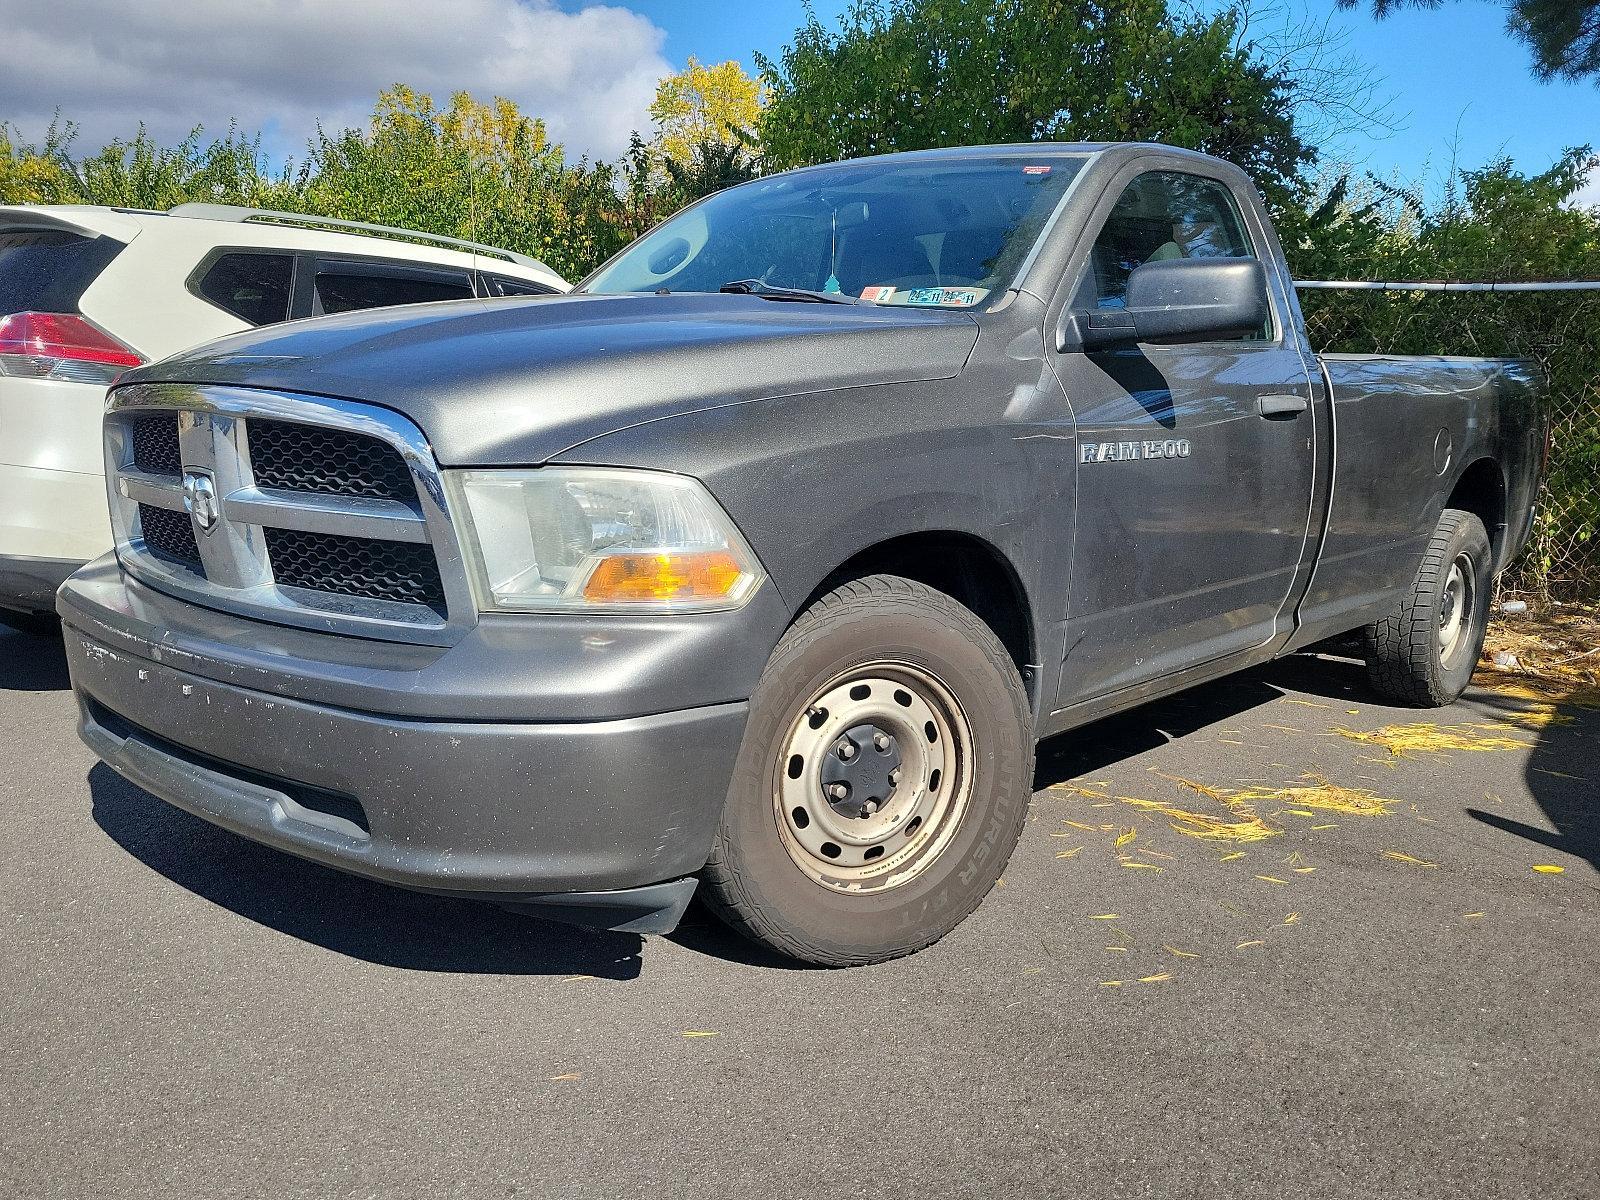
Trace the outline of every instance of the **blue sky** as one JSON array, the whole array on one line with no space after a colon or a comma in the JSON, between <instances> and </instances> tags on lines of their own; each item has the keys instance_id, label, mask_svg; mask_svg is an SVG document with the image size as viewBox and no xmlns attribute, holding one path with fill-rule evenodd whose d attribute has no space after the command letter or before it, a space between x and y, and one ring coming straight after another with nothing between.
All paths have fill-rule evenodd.
<instances>
[{"instance_id":1,"label":"blue sky","mask_svg":"<svg viewBox=\"0 0 1600 1200\"><path fill-rule=\"evenodd\" d=\"M649 130L648 108L658 79L695 55L707 63L737 58L753 71L753 50L776 56L803 19L802 0L452 0L429 6L406 0L112 0L0 0L0 29L5 31L5 69L0 71L0 116L26 140L41 138L55 113L78 123L80 153L132 135L141 120L159 141L173 144L197 124L217 135L234 120L245 133L264 131L263 149L273 160L301 156L318 125L334 130L366 124L378 92L400 80L443 99L456 90L509 97L547 122L551 135L575 155L613 159L625 150L630 130ZM1408 182L1421 176L1435 195L1455 150L1460 166L1475 167L1505 152L1526 170L1542 170L1568 145L1600 140L1600 89L1593 84L1541 85L1530 78L1527 50L1504 33L1502 7L1484 0L1449 0L1437 12L1406 11L1381 23L1362 12L1335 13L1332 0L1254 0L1330 21L1348 36L1348 51L1373 71L1400 127L1390 134L1347 136L1325 150L1332 163L1356 163ZM819 17L832 24L847 0L815 0ZM1590 199L1600 204L1600 178L1594 179Z\"/></svg>"},{"instance_id":2,"label":"blue sky","mask_svg":"<svg viewBox=\"0 0 1600 1200\"><path fill-rule=\"evenodd\" d=\"M1449 168L1453 145L1460 165L1473 167L1506 152L1524 169L1542 170L1567 146L1600 141L1600 86L1539 83L1530 76L1528 51L1504 32L1504 7L1475 0L1448 4L1438 11L1406 11L1379 22L1362 12L1337 13L1331 0L1311 0L1296 6L1308 15L1332 17L1335 28L1348 32L1350 53L1377 71L1379 95L1395 97L1390 111L1402 128L1389 135L1347 137L1329 153L1408 180L1424 177L1433 191ZM803 18L800 0L769 0L765 3L724 3L707 0L623 0L667 32L663 55L680 65L691 53L708 62L737 57L753 70L752 49L774 56ZM844 8L843 4L821 0L814 6L825 23ZM1590 189L1600 203L1600 182Z\"/></svg>"}]
</instances>

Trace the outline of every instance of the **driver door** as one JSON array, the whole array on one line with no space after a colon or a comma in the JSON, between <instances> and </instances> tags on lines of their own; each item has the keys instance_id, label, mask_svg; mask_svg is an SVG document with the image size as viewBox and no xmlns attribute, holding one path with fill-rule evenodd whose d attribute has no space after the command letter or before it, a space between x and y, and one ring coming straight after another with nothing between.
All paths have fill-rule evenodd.
<instances>
[{"instance_id":1,"label":"driver door","mask_svg":"<svg viewBox=\"0 0 1600 1200\"><path fill-rule=\"evenodd\" d=\"M1091 225L1095 240L1068 302L1075 310L1121 308L1129 275L1144 262L1199 256L1264 258L1274 314L1267 327L1245 338L1171 346L1149 344L1058 355L1059 376L1076 417L1078 525L1070 582L1066 650L1057 706L1062 708L1264 645L1278 633L1306 551L1313 484L1312 381L1288 321L1282 281L1252 203L1242 203L1227 181L1184 166L1186 170L1131 170L1113 187Z\"/></svg>"}]
</instances>

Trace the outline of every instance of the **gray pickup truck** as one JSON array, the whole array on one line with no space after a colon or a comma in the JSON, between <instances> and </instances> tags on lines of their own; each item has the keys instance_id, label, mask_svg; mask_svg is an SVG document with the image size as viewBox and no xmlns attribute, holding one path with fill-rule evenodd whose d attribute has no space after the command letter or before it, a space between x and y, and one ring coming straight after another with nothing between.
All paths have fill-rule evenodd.
<instances>
[{"instance_id":1,"label":"gray pickup truck","mask_svg":"<svg viewBox=\"0 0 1600 1200\"><path fill-rule=\"evenodd\" d=\"M107 405L107 466L117 550L74 576L58 595L84 739L109 766L151 793L248 838L379 880L639 933L670 930L695 891L732 926L788 956L837 966L882 960L926 947L970 914L1000 875L1026 818L1036 742L1145 700L1362 630L1374 688L1391 701L1450 704L1475 668L1495 576L1526 543L1546 435L1528 370L1512 361L1314 355L1279 245L1247 176L1221 160L1155 145L1055 144L919 152L790 171L722 192L682 212L599 268L570 298L438 304L317 319L230 337L126 375Z\"/></svg>"}]
</instances>

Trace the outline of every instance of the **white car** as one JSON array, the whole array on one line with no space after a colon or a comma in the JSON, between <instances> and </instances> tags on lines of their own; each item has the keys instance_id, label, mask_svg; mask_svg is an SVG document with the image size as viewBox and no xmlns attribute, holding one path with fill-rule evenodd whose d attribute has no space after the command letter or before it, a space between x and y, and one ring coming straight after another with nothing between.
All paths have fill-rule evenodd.
<instances>
[{"instance_id":1,"label":"white car","mask_svg":"<svg viewBox=\"0 0 1600 1200\"><path fill-rule=\"evenodd\" d=\"M0 622L38 626L54 608L54 591L70 572L113 546L103 477L102 412L107 385L121 372L226 334L289 319L424 301L565 293L570 286L542 262L506 250L388 227L217 205L187 204L166 213L95 206L0 206Z\"/></svg>"}]
</instances>

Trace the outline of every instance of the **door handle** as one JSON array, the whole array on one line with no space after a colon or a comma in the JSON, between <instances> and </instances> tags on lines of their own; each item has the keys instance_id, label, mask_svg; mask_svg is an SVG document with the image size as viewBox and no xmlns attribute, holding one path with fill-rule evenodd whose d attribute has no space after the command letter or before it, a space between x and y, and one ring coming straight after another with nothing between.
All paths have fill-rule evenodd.
<instances>
[{"instance_id":1,"label":"door handle","mask_svg":"<svg viewBox=\"0 0 1600 1200\"><path fill-rule=\"evenodd\" d=\"M1258 397L1258 412L1264 418L1293 418L1308 410L1309 402L1305 397L1283 394L1269 394Z\"/></svg>"}]
</instances>

